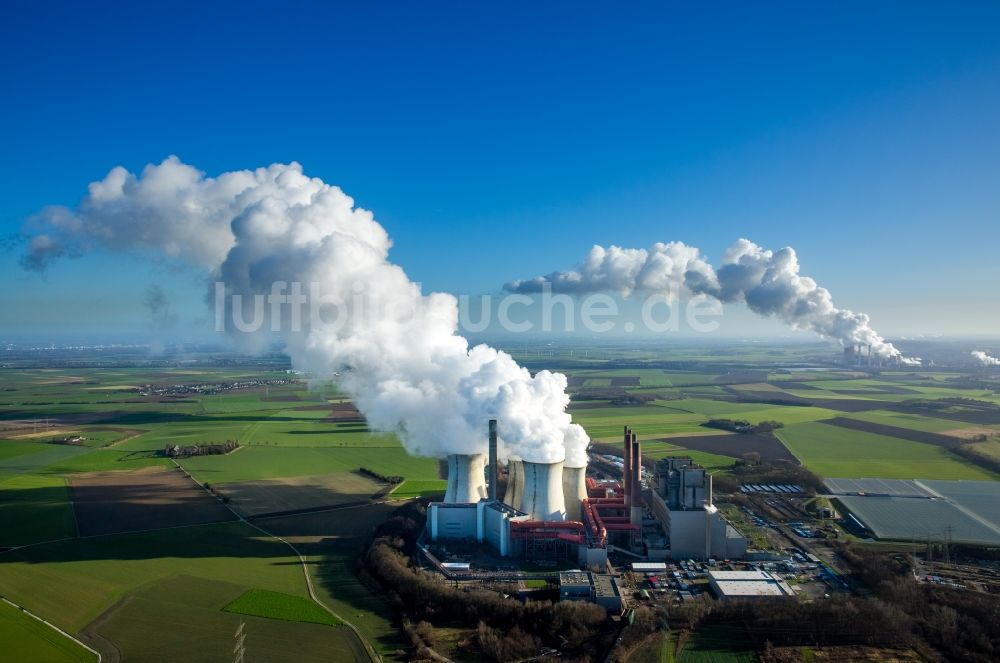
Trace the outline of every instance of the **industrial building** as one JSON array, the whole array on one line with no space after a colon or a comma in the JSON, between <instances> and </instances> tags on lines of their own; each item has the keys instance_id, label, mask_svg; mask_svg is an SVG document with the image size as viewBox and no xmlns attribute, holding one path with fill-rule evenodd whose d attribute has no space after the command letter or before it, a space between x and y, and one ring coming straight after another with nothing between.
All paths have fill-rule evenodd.
<instances>
[{"instance_id":1,"label":"industrial building","mask_svg":"<svg viewBox=\"0 0 1000 663\"><path fill-rule=\"evenodd\" d=\"M742 559L746 557L747 540L724 519L713 502L712 477L705 469L687 457L669 457L660 460L656 466L655 477L650 495L650 509L669 536L671 557L675 559Z\"/></svg>"},{"instance_id":2,"label":"industrial building","mask_svg":"<svg viewBox=\"0 0 1000 663\"><path fill-rule=\"evenodd\" d=\"M600 568L606 564L609 545L633 552L642 552L643 500L641 482L641 448L635 435L626 426L623 443L625 458L621 483L599 483L586 476L586 467L564 467L563 462L539 463L513 458L507 461L507 485L502 500L497 493L499 468L496 421L490 420L488 454L453 454L448 457L448 483L444 501L429 504L427 529L430 540L467 539L487 543L502 555L531 559L570 559L585 568Z\"/></svg>"},{"instance_id":3,"label":"industrial building","mask_svg":"<svg viewBox=\"0 0 1000 663\"><path fill-rule=\"evenodd\" d=\"M741 599L768 598L794 596L792 588L779 576L765 571L720 571L712 570L708 572L710 586L718 599Z\"/></svg>"},{"instance_id":4,"label":"industrial building","mask_svg":"<svg viewBox=\"0 0 1000 663\"><path fill-rule=\"evenodd\" d=\"M621 612L623 606L622 589L618 578L607 574L591 573L575 571L559 573L560 586L560 600L575 600L592 602L605 608L610 612Z\"/></svg>"},{"instance_id":5,"label":"industrial building","mask_svg":"<svg viewBox=\"0 0 1000 663\"><path fill-rule=\"evenodd\" d=\"M724 520L712 502L711 476L689 458L668 458L658 462L648 501L644 493L641 445L635 433L624 426L621 482L598 481L586 475L586 467L565 468L563 462L539 463L510 457L507 463L507 484L502 498L497 494L499 467L496 421L490 420L488 454L449 455L446 499L428 505L427 533L431 541L472 540L488 544L502 556L536 560L569 560L582 568L598 570L606 566L609 550L619 550L644 558L736 559L746 557L746 540ZM669 549L659 529L669 534ZM650 531L648 541L644 535L644 524Z\"/></svg>"}]
</instances>

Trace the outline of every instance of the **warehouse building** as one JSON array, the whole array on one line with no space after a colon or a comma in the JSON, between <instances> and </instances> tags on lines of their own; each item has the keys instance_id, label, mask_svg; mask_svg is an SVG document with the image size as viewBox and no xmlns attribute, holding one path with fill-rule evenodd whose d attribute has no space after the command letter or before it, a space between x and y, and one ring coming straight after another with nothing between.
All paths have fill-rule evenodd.
<instances>
[{"instance_id":1,"label":"warehouse building","mask_svg":"<svg viewBox=\"0 0 1000 663\"><path fill-rule=\"evenodd\" d=\"M794 596L793 589L779 576L763 571L721 571L711 570L709 574L709 584L715 594L720 600L737 599L777 598L790 596Z\"/></svg>"}]
</instances>

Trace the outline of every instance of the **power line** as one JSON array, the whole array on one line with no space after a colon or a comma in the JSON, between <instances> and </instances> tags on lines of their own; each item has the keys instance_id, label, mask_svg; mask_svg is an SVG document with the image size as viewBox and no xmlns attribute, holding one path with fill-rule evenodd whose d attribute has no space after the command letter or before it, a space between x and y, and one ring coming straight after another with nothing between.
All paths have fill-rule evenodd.
<instances>
[{"instance_id":1,"label":"power line","mask_svg":"<svg viewBox=\"0 0 1000 663\"><path fill-rule=\"evenodd\" d=\"M233 652L235 656L234 663L244 663L245 659L245 638L246 640L245 625L242 619L234 636L235 644Z\"/></svg>"}]
</instances>

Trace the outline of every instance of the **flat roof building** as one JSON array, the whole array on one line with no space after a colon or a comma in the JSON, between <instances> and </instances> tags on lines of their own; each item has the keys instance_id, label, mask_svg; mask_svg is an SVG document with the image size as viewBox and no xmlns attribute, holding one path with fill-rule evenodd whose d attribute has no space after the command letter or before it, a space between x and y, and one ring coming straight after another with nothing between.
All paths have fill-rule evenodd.
<instances>
[{"instance_id":1,"label":"flat roof building","mask_svg":"<svg viewBox=\"0 0 1000 663\"><path fill-rule=\"evenodd\" d=\"M623 605L621 588L617 578L607 574L600 574L585 572L572 571L559 573L560 591L560 600L580 600L592 602L603 607L612 613L620 613Z\"/></svg>"},{"instance_id":2,"label":"flat roof building","mask_svg":"<svg viewBox=\"0 0 1000 663\"><path fill-rule=\"evenodd\" d=\"M592 597L592 591L590 574L585 572L562 572L559 574L560 594L560 600L577 600L590 601Z\"/></svg>"},{"instance_id":3,"label":"flat roof building","mask_svg":"<svg viewBox=\"0 0 1000 663\"><path fill-rule=\"evenodd\" d=\"M618 579L613 576L605 574L592 574L592 579L594 595L593 602L603 607L611 613L620 613L622 609L622 603L621 590Z\"/></svg>"},{"instance_id":4,"label":"flat roof building","mask_svg":"<svg viewBox=\"0 0 1000 663\"><path fill-rule=\"evenodd\" d=\"M719 599L740 598L763 598L793 596L794 592L788 584L779 576L763 571L719 571L711 570L708 575L711 588Z\"/></svg>"}]
</instances>

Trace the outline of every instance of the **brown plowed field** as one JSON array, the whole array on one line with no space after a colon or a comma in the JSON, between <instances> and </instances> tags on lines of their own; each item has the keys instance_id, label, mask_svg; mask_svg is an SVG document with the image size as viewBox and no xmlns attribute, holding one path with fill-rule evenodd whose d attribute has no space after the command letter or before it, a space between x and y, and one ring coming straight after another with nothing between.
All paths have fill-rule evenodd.
<instances>
[{"instance_id":1,"label":"brown plowed field","mask_svg":"<svg viewBox=\"0 0 1000 663\"><path fill-rule=\"evenodd\" d=\"M353 422L351 421L363 422L364 418L352 403L338 403L330 405L330 414L323 420L333 422Z\"/></svg>"},{"instance_id":2,"label":"brown plowed field","mask_svg":"<svg viewBox=\"0 0 1000 663\"><path fill-rule=\"evenodd\" d=\"M766 461L783 460L798 463L798 461L779 439L770 434L719 434L663 438L659 440L666 443L697 451L739 458L746 453L755 452L760 454L761 460Z\"/></svg>"},{"instance_id":3,"label":"brown plowed field","mask_svg":"<svg viewBox=\"0 0 1000 663\"><path fill-rule=\"evenodd\" d=\"M105 472L74 475L70 480L70 489L80 536L87 536L216 522L236 519L233 514L179 469L150 468L133 472Z\"/></svg>"}]
</instances>

